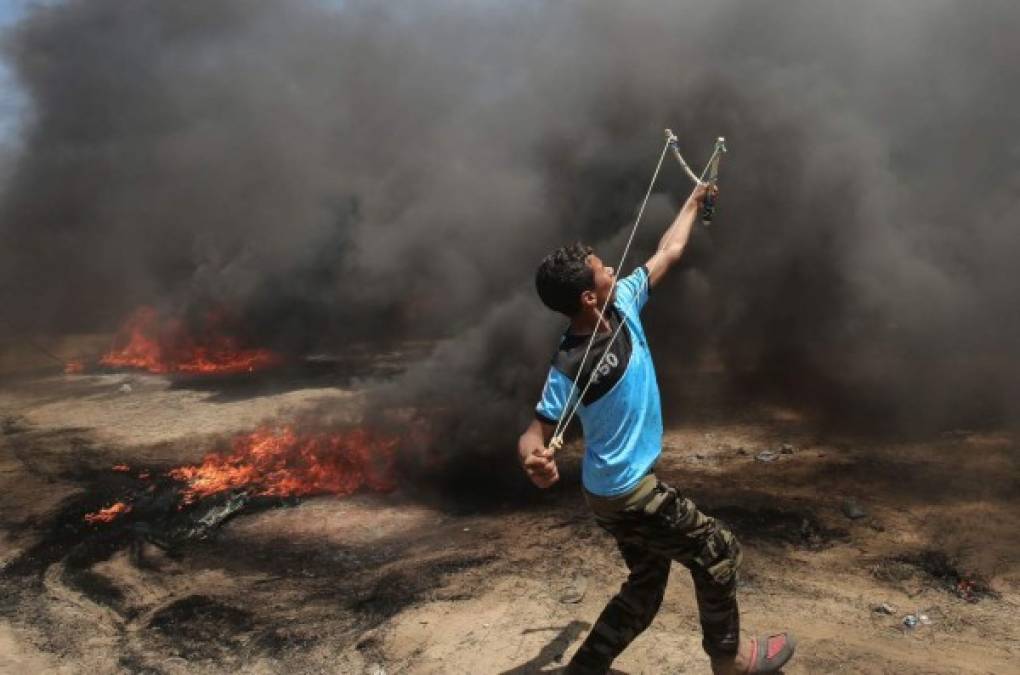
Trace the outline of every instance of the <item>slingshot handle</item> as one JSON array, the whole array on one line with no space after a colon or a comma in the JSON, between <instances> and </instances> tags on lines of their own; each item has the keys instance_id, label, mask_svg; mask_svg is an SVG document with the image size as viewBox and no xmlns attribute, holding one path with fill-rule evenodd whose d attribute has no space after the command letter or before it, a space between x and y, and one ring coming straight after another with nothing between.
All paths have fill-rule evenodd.
<instances>
[{"instance_id":1,"label":"slingshot handle","mask_svg":"<svg viewBox=\"0 0 1020 675\"><path fill-rule=\"evenodd\" d=\"M711 225L714 217L716 202L716 195L710 190L702 204L701 212L700 216L703 224L706 226Z\"/></svg>"},{"instance_id":2,"label":"slingshot handle","mask_svg":"<svg viewBox=\"0 0 1020 675\"><path fill-rule=\"evenodd\" d=\"M710 187L715 187L718 182L718 172L721 155L727 151L724 137L719 137L716 142L707 170L708 174L707 181ZM714 217L716 202L716 197L711 188L702 204L701 215L702 223L707 226L711 224Z\"/></svg>"}]
</instances>

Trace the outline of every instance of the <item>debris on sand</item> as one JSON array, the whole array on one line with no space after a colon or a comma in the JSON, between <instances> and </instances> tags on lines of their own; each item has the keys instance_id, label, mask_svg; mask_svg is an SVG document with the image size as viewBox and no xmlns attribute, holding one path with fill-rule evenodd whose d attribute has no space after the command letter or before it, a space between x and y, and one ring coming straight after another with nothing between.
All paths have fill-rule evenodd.
<instances>
[{"instance_id":1,"label":"debris on sand","mask_svg":"<svg viewBox=\"0 0 1020 675\"><path fill-rule=\"evenodd\" d=\"M250 500L250 496L247 492L241 491L230 495L223 503L213 505L205 514L195 519L194 525L184 530L183 535L185 539L196 539L200 540L207 539L214 530L244 508Z\"/></svg>"},{"instance_id":2,"label":"debris on sand","mask_svg":"<svg viewBox=\"0 0 1020 675\"><path fill-rule=\"evenodd\" d=\"M998 594L991 590L986 583L971 579L962 578L958 581L952 589L955 594L962 599L970 603L976 603L983 597L999 598Z\"/></svg>"},{"instance_id":3,"label":"debris on sand","mask_svg":"<svg viewBox=\"0 0 1020 675\"><path fill-rule=\"evenodd\" d=\"M767 449L756 453L754 457L757 462L770 463L777 461L781 455L791 455L795 452L792 444L784 443L777 449ZM746 451L740 448L740 454L746 454Z\"/></svg>"},{"instance_id":4,"label":"debris on sand","mask_svg":"<svg viewBox=\"0 0 1020 675\"><path fill-rule=\"evenodd\" d=\"M894 615L897 610L895 606L891 604L887 603L882 603L872 607L872 612L879 614L890 615Z\"/></svg>"},{"instance_id":5,"label":"debris on sand","mask_svg":"<svg viewBox=\"0 0 1020 675\"><path fill-rule=\"evenodd\" d=\"M842 509L843 514L848 518L852 520L857 520L866 517L867 513L856 499L852 497L848 497L843 500Z\"/></svg>"},{"instance_id":6,"label":"debris on sand","mask_svg":"<svg viewBox=\"0 0 1020 675\"><path fill-rule=\"evenodd\" d=\"M581 602L585 596L588 584L588 578L582 574L576 574L571 581L566 590L560 598L560 602L566 604L576 604Z\"/></svg>"},{"instance_id":7,"label":"debris on sand","mask_svg":"<svg viewBox=\"0 0 1020 675\"><path fill-rule=\"evenodd\" d=\"M932 609L923 611L917 608L914 613L904 616L901 623L904 628L910 630L923 626L932 626L934 622L928 612L940 612L937 607Z\"/></svg>"}]
</instances>

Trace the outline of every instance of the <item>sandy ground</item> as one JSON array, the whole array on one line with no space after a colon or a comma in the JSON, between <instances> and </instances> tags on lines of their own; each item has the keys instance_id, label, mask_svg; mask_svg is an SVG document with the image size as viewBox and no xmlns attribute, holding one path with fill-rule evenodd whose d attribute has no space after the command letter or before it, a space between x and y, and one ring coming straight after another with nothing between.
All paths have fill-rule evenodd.
<instances>
[{"instance_id":1,"label":"sandy ground","mask_svg":"<svg viewBox=\"0 0 1020 675\"><path fill-rule=\"evenodd\" d=\"M564 484L525 501L483 511L453 512L411 497L411 492L312 498L246 512L223 525L212 538L167 551L142 538L104 540L99 528L83 529L79 517L105 497L96 491L115 462L162 469L200 458L219 437L325 405L355 413L359 398L354 387L255 382L223 388L136 374L67 376L46 373L9 379L0 388L0 673L516 673L557 672L626 574L611 541L589 518L577 487L578 447L568 448L563 459ZM1020 673L1020 478L1015 437L1003 432L956 431L921 439L880 440L819 432L793 413L762 408L735 414L697 411L669 429L658 474L730 524L745 544L740 597L745 628L752 630L793 629L802 643L786 673ZM616 664L618 673L707 673L687 572L676 565L661 613ZM933 561L990 586L993 596L967 603L919 561ZM931 624L905 630L902 617L919 610ZM868 514L852 521L842 511L850 497ZM789 452L766 464L754 456L785 446ZM873 611L881 602L895 606L891 616Z\"/></svg>"}]
</instances>

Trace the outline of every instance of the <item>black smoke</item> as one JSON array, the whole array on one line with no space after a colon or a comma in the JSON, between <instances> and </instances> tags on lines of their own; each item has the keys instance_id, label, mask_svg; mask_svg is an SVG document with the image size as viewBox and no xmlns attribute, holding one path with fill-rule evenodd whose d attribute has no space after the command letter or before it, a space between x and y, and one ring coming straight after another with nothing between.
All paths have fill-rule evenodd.
<instances>
[{"instance_id":1,"label":"black smoke","mask_svg":"<svg viewBox=\"0 0 1020 675\"><path fill-rule=\"evenodd\" d=\"M998 423L1015 419L1020 349L1016 252L1020 250L1020 143L1016 134L1020 50L1013 34L1020 10L1007 1L618 3L296 2L79 0L38 6L6 34L5 53L30 101L0 201L0 301L10 327L22 333L108 329L140 302L182 309L204 304L225 305L248 317L261 343L295 351L342 348L354 342L444 338L432 357L379 394L388 402L436 411L449 454L503 452L527 419L561 322L541 308L530 284L541 255L567 240L587 239L613 260L653 169L666 125L677 131L689 159L700 164L718 134L729 139L717 225L696 233L682 269L655 294L646 314L660 369L715 358L738 390L809 405L829 419L898 426ZM666 164L628 269L647 255L689 188L677 166Z\"/></svg>"}]
</instances>

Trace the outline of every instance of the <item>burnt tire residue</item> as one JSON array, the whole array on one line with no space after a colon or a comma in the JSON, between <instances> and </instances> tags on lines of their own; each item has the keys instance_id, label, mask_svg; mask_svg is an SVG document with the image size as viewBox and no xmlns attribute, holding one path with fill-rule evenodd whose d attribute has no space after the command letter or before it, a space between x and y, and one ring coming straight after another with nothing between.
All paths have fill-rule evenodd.
<instances>
[{"instance_id":1,"label":"burnt tire residue","mask_svg":"<svg viewBox=\"0 0 1020 675\"><path fill-rule=\"evenodd\" d=\"M705 513L717 519L730 528L742 541L778 544L800 549L817 550L828 548L837 543L849 540L849 532L840 528L829 528L820 522L818 518L809 512L789 511L771 508L748 508L732 505L704 509Z\"/></svg>"},{"instance_id":2,"label":"burnt tire residue","mask_svg":"<svg viewBox=\"0 0 1020 675\"><path fill-rule=\"evenodd\" d=\"M124 593L111 580L100 574L88 569L80 569L68 567L64 571L62 580L68 587L76 590L95 603L110 607L119 613L123 613Z\"/></svg>"},{"instance_id":3,"label":"burnt tire residue","mask_svg":"<svg viewBox=\"0 0 1020 675\"><path fill-rule=\"evenodd\" d=\"M999 599L1000 595L992 589L984 578L977 574L961 571L959 561L942 551L931 549L915 553L899 554L882 559L871 567L872 574L876 579L898 586L904 586L911 583L917 583L938 588L971 603L975 603L983 599Z\"/></svg>"},{"instance_id":4,"label":"burnt tire residue","mask_svg":"<svg viewBox=\"0 0 1020 675\"><path fill-rule=\"evenodd\" d=\"M244 636L255 629L255 622L252 613L223 603L211 597L199 594L186 597L169 604L153 614L148 623L148 627L161 633L173 643L179 653L186 658L222 658L244 652Z\"/></svg>"},{"instance_id":5,"label":"burnt tire residue","mask_svg":"<svg viewBox=\"0 0 1020 675\"><path fill-rule=\"evenodd\" d=\"M440 560L421 565L417 569L396 571L383 575L354 602L350 605L350 609L377 622L387 619L420 600L427 593L441 586L446 575L481 566L494 561L496 556L483 556Z\"/></svg>"},{"instance_id":6,"label":"burnt tire residue","mask_svg":"<svg viewBox=\"0 0 1020 675\"><path fill-rule=\"evenodd\" d=\"M252 641L255 650L261 653L276 656L293 649L304 649L312 646L317 642L317 638L289 627L270 627L256 634Z\"/></svg>"}]
</instances>

